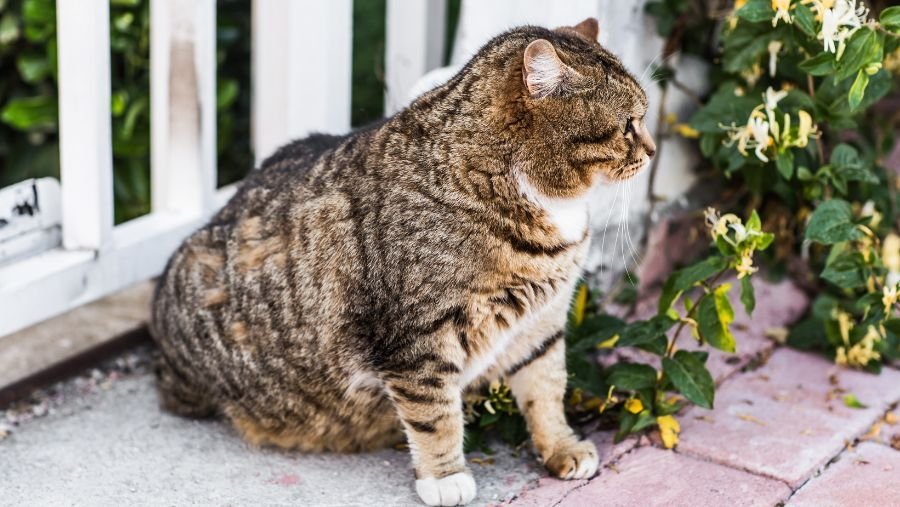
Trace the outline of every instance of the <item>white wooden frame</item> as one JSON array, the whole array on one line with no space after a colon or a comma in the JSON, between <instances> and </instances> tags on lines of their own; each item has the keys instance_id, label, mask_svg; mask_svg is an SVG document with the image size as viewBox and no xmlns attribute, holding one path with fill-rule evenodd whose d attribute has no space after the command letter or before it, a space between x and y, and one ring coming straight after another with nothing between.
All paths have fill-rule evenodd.
<instances>
[{"instance_id":1,"label":"white wooden frame","mask_svg":"<svg viewBox=\"0 0 900 507\"><path fill-rule=\"evenodd\" d=\"M59 71L62 247L0 265L0 338L36 323L158 275L176 246L229 199L235 188L216 189L215 0L151 0L151 134L152 210L148 215L113 227L112 156L110 100L109 0L57 0ZM282 144L314 131L341 132L349 130L352 23L352 0L253 0L253 141L258 161ZM442 55L445 0L388 0L388 89L406 90L429 69L438 66Z\"/></svg>"}]
</instances>

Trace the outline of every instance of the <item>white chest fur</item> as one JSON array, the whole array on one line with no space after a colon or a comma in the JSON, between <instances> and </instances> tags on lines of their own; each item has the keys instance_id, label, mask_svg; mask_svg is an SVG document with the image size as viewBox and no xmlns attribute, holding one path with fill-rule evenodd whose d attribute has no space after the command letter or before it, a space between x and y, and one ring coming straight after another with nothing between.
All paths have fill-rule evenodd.
<instances>
[{"instance_id":1,"label":"white chest fur","mask_svg":"<svg viewBox=\"0 0 900 507\"><path fill-rule=\"evenodd\" d=\"M551 223L555 226L563 240L568 243L575 242L583 238L588 226L589 218L588 195L570 199L553 198L542 195L537 189L533 187L524 174L517 171L516 175L521 193L530 201L546 213Z\"/></svg>"}]
</instances>

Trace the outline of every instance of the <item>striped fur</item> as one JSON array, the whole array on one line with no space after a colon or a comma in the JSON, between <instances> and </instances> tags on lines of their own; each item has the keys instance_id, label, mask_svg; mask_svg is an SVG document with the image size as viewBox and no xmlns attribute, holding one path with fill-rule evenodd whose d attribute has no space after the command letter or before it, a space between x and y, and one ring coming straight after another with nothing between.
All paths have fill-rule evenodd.
<instances>
[{"instance_id":1,"label":"striped fur","mask_svg":"<svg viewBox=\"0 0 900 507\"><path fill-rule=\"evenodd\" d=\"M652 143L635 127L647 109L645 94L617 60L590 37L597 23L586 22L573 29L518 28L490 41L457 76L389 119L345 136L316 135L281 148L248 177L232 201L205 226L186 240L172 257L155 294L151 326L161 351L159 384L163 406L186 416L223 413L250 442L309 451L362 451L407 440L412 451L419 494L426 503L447 494L460 503L475 495L463 455L462 393L499 377L507 377L546 465L561 478L585 477L596 469L596 449L578 440L564 419L562 402L566 377L562 333L569 304L590 240L582 225L569 226L587 193L597 182L628 178L652 155ZM565 83L555 87L552 72L540 78L541 94L530 92L525 49L540 38L533 55L541 58L542 73L556 62L565 66Z\"/></svg>"}]
</instances>

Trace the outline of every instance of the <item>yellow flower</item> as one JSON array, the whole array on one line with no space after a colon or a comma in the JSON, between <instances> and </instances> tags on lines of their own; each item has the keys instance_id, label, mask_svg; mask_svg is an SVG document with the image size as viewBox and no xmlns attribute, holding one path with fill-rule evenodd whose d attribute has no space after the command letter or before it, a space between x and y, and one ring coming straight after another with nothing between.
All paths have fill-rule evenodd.
<instances>
[{"instance_id":1,"label":"yellow flower","mask_svg":"<svg viewBox=\"0 0 900 507\"><path fill-rule=\"evenodd\" d=\"M641 412L644 408L642 403L639 399L633 398L635 399L630 399L625 402L624 407L627 411L633 414L637 414Z\"/></svg>"},{"instance_id":2,"label":"yellow flower","mask_svg":"<svg viewBox=\"0 0 900 507\"><path fill-rule=\"evenodd\" d=\"M847 364L847 358L846 354L845 347L842 346L837 348L836 352L835 363L839 365L846 366Z\"/></svg>"},{"instance_id":3,"label":"yellow flower","mask_svg":"<svg viewBox=\"0 0 900 507\"><path fill-rule=\"evenodd\" d=\"M728 240L727 235L730 224L740 224L741 220L736 215L729 213L720 217L713 226L711 231L714 240L715 239L720 236L725 236L725 239Z\"/></svg>"},{"instance_id":4,"label":"yellow flower","mask_svg":"<svg viewBox=\"0 0 900 507\"><path fill-rule=\"evenodd\" d=\"M839 328L839 332L843 342L847 345L849 345L849 335L850 331L853 327L850 321L850 315L846 312L837 309L833 311L835 312L838 323Z\"/></svg>"},{"instance_id":5,"label":"yellow flower","mask_svg":"<svg viewBox=\"0 0 900 507\"><path fill-rule=\"evenodd\" d=\"M746 69L740 72L741 77L743 77L750 87L754 86L762 75L763 71L761 66L759 62L755 62L755 63Z\"/></svg>"},{"instance_id":6,"label":"yellow flower","mask_svg":"<svg viewBox=\"0 0 900 507\"><path fill-rule=\"evenodd\" d=\"M789 24L793 22L790 16L789 11L791 0L772 0L771 4L772 8L775 12L772 22L772 26L775 27L780 19Z\"/></svg>"},{"instance_id":7,"label":"yellow flower","mask_svg":"<svg viewBox=\"0 0 900 507\"><path fill-rule=\"evenodd\" d=\"M680 123L674 126L676 132L683 137L693 139L699 138L700 132L686 124Z\"/></svg>"},{"instance_id":8,"label":"yellow flower","mask_svg":"<svg viewBox=\"0 0 900 507\"><path fill-rule=\"evenodd\" d=\"M657 417L657 423L664 446L668 449L672 449L678 444L679 440L680 426L677 420L671 415Z\"/></svg>"},{"instance_id":9,"label":"yellow flower","mask_svg":"<svg viewBox=\"0 0 900 507\"><path fill-rule=\"evenodd\" d=\"M746 252L741 258L741 262L734 268L738 273L738 279L741 279L758 271L758 268L754 267L752 263L753 261L750 252Z\"/></svg>"},{"instance_id":10,"label":"yellow flower","mask_svg":"<svg viewBox=\"0 0 900 507\"><path fill-rule=\"evenodd\" d=\"M885 313L890 316L893 306L898 302L898 289L896 285L890 286L886 285L883 289L883 296L882 300L884 307Z\"/></svg>"},{"instance_id":11,"label":"yellow flower","mask_svg":"<svg viewBox=\"0 0 900 507\"><path fill-rule=\"evenodd\" d=\"M883 240L882 247L882 259L884 264L888 271L888 274L885 283L887 285L895 285L900 282L900 236L892 232Z\"/></svg>"},{"instance_id":12,"label":"yellow flower","mask_svg":"<svg viewBox=\"0 0 900 507\"><path fill-rule=\"evenodd\" d=\"M806 147L810 137L817 137L818 133L817 126L813 125L811 117L809 113L803 110L798 111L799 121L799 126L795 146L802 148Z\"/></svg>"},{"instance_id":13,"label":"yellow flower","mask_svg":"<svg viewBox=\"0 0 900 507\"><path fill-rule=\"evenodd\" d=\"M869 326L867 333L860 342L846 350L846 364L857 367L864 367L872 360L878 360L881 358L880 353L874 350L875 344L881 341L882 337L874 326Z\"/></svg>"}]
</instances>

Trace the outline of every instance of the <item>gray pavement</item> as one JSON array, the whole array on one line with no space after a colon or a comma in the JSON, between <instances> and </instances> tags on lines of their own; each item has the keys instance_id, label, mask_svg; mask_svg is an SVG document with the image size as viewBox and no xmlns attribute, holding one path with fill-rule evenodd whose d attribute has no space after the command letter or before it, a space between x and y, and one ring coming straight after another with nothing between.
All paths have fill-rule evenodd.
<instances>
[{"instance_id":1,"label":"gray pavement","mask_svg":"<svg viewBox=\"0 0 900 507\"><path fill-rule=\"evenodd\" d=\"M152 376L145 370L104 381L63 386L61 391L69 393L48 406L46 402L33 410L39 416L20 421L0 442L0 505L20 506L225 505L296 505L300 506L417 505L408 452L390 449L363 455L304 454L254 448L243 442L231 427L220 421L197 421L182 419L160 411ZM479 489L475 505L498 503L513 496L541 476L541 469L529 451L517 457L512 449L496 443L493 464L471 464ZM95 380L102 376L95 370Z\"/></svg>"}]
</instances>

